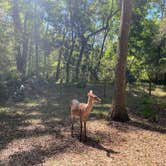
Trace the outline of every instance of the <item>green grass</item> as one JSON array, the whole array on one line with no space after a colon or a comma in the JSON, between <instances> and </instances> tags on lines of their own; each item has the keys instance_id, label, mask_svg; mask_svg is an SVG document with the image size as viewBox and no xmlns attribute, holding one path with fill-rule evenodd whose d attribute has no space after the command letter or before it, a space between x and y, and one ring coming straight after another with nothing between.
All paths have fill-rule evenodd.
<instances>
[{"instance_id":1,"label":"green grass","mask_svg":"<svg viewBox=\"0 0 166 166\"><path fill-rule=\"evenodd\" d=\"M160 107L162 111L162 109L166 108L166 92L162 86L154 86L156 87L152 90L152 94L150 97L148 94L148 85L140 86L133 85L129 87L131 88L127 88L127 97L126 95L127 106L129 106L131 108L138 110L138 114L144 117L144 118L148 118L155 117L159 112L158 108Z\"/></svg>"},{"instance_id":2,"label":"green grass","mask_svg":"<svg viewBox=\"0 0 166 166\"><path fill-rule=\"evenodd\" d=\"M98 118L106 118L111 107L112 102L113 90L113 86L107 86L107 88L106 92L107 96L103 98L103 86L101 86L89 85L88 87L84 88L85 89L69 86L71 87L63 87L61 96L59 93L57 93L58 88L52 89L45 91L47 92L46 97L41 97L33 100L29 99L27 99L23 102L16 103L15 105L11 106L1 106L0 109L0 114L10 113L19 114L19 115L27 113L29 111L38 112L43 114L44 116L49 117L68 117L69 115L69 103L72 98L76 98L82 102L86 102L87 98L86 94L90 90L88 89L93 89L95 94L102 98L102 104L98 105L95 106L93 110L92 115ZM157 111L155 107L154 107L157 103L161 108L162 109L166 108L166 92L164 88L160 86L156 86L156 88L152 91L152 95L150 98L148 95L147 86L130 85L127 89L126 102L128 107L132 109L137 110L140 115L147 118L155 115ZM35 122L37 120L31 120Z\"/></svg>"}]
</instances>

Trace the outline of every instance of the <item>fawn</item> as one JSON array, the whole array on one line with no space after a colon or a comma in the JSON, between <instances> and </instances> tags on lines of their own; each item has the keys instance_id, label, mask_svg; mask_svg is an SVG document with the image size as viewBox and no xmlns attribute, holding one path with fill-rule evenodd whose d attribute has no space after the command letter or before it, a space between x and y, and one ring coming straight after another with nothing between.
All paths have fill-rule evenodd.
<instances>
[{"instance_id":1,"label":"fawn","mask_svg":"<svg viewBox=\"0 0 166 166\"><path fill-rule=\"evenodd\" d=\"M87 140L86 131L86 122L90 113L92 110L94 104L96 103L100 103L101 101L101 99L94 94L92 90L90 90L87 95L88 96L88 100L87 103L80 103L78 100L74 99L72 100L70 104L71 122L71 136L73 136L74 124L73 126L74 121L74 117L77 116L79 116L80 120L80 141L82 140L82 136L83 122L84 124L84 136L85 140Z\"/></svg>"}]
</instances>

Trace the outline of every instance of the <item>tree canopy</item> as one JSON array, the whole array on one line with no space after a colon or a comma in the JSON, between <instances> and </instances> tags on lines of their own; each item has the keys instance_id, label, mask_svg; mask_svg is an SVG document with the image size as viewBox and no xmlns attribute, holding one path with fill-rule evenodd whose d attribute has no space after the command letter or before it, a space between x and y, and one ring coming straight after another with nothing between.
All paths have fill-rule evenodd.
<instances>
[{"instance_id":1,"label":"tree canopy","mask_svg":"<svg viewBox=\"0 0 166 166\"><path fill-rule=\"evenodd\" d=\"M0 5L0 60L1 72L0 70L1 79L5 79L10 75L23 78L35 75L41 78L53 79L56 82L73 82L81 80L92 81L114 80L114 72L118 33L120 25L120 1L110 0L106 0L102 1L98 0L55 0L32 0L28 1L24 0L19 0L5 1L1 0ZM165 83L165 57L166 53L165 38L166 34L165 29L165 1L158 1L144 0L142 1L134 1L130 34L129 41L129 51L127 61L127 81L130 82L140 80L152 80L158 83Z\"/></svg>"}]
</instances>

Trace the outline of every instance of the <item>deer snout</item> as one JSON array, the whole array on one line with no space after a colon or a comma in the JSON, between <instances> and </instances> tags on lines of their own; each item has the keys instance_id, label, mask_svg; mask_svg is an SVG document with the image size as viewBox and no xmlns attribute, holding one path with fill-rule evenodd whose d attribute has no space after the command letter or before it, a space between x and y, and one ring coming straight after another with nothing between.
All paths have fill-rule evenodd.
<instances>
[{"instance_id":1,"label":"deer snout","mask_svg":"<svg viewBox=\"0 0 166 166\"><path fill-rule=\"evenodd\" d=\"M101 103L102 100L98 97L97 98L96 104L97 103Z\"/></svg>"}]
</instances>

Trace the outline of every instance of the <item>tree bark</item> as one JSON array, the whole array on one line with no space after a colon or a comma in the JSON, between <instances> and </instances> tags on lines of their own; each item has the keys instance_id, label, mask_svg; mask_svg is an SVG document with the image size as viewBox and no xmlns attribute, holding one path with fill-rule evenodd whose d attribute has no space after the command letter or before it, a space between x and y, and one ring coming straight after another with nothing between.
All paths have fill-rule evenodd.
<instances>
[{"instance_id":1,"label":"tree bark","mask_svg":"<svg viewBox=\"0 0 166 166\"><path fill-rule=\"evenodd\" d=\"M34 33L35 41L34 39L35 43L35 69L36 75L38 78L39 74L39 53L38 55L39 51L39 35L40 37L39 32L39 18L37 12L37 3L35 0L34 5L34 11L35 15L33 16L35 16L34 21L34 31L35 35Z\"/></svg>"},{"instance_id":2,"label":"tree bark","mask_svg":"<svg viewBox=\"0 0 166 166\"><path fill-rule=\"evenodd\" d=\"M128 40L131 17L132 7L132 0L123 0L122 3L122 4L121 23L120 28L118 44L117 53L117 61L115 69L115 85L114 94L113 105L113 109L111 113L111 119L118 121L128 121L129 119L129 117L126 109L125 98L125 90L126 86L125 82L126 78L126 63L128 47Z\"/></svg>"},{"instance_id":3,"label":"tree bark","mask_svg":"<svg viewBox=\"0 0 166 166\"><path fill-rule=\"evenodd\" d=\"M76 73L75 78L77 82L78 80L78 79L80 71L80 67L83 55L86 43L85 41L82 41L82 44L79 56L76 67Z\"/></svg>"},{"instance_id":4,"label":"tree bark","mask_svg":"<svg viewBox=\"0 0 166 166\"><path fill-rule=\"evenodd\" d=\"M64 32L63 36L62 45L60 49L59 50L58 60L58 64L56 70L55 80L58 81L60 76L60 67L62 58L62 54L64 49L65 35L66 35Z\"/></svg>"},{"instance_id":5,"label":"tree bark","mask_svg":"<svg viewBox=\"0 0 166 166\"><path fill-rule=\"evenodd\" d=\"M70 79L70 63L72 55L73 54L75 41L74 40L73 31L72 33L72 43L69 55L67 60L66 67L66 82L68 83Z\"/></svg>"},{"instance_id":6,"label":"tree bark","mask_svg":"<svg viewBox=\"0 0 166 166\"><path fill-rule=\"evenodd\" d=\"M152 82L150 78L149 80L149 96L151 96L152 86Z\"/></svg>"},{"instance_id":7,"label":"tree bark","mask_svg":"<svg viewBox=\"0 0 166 166\"><path fill-rule=\"evenodd\" d=\"M13 0L12 3L12 13L14 26L15 40L15 44L16 56L15 54L16 62L17 69L21 74L22 72L22 65L21 50L21 43L22 33L22 29L20 17L19 13L18 4L17 0Z\"/></svg>"},{"instance_id":8,"label":"tree bark","mask_svg":"<svg viewBox=\"0 0 166 166\"><path fill-rule=\"evenodd\" d=\"M103 54L104 47L105 43L109 30L107 29L106 28L104 35L101 48L99 56L98 62L96 66L96 75L98 78L97 74L99 70L101 61Z\"/></svg>"},{"instance_id":9,"label":"tree bark","mask_svg":"<svg viewBox=\"0 0 166 166\"><path fill-rule=\"evenodd\" d=\"M64 48L60 48L58 59L58 64L56 70L55 80L58 81L59 79L60 71L60 67L62 54L62 49Z\"/></svg>"},{"instance_id":10,"label":"tree bark","mask_svg":"<svg viewBox=\"0 0 166 166\"><path fill-rule=\"evenodd\" d=\"M23 72L24 77L26 75L26 71L27 59L28 45L28 40L27 27L28 13L25 13L24 24L23 40L23 44L22 59L22 66L23 70L22 68Z\"/></svg>"},{"instance_id":11,"label":"tree bark","mask_svg":"<svg viewBox=\"0 0 166 166\"><path fill-rule=\"evenodd\" d=\"M29 13L25 12L24 19L24 24L22 25L20 16L19 11L18 1L17 0L13 0L12 2L11 0L12 6L12 13L14 26L15 40L15 44L16 56L15 54L16 59L16 63L17 69L22 75L22 77L24 77L26 73L27 54L28 50L28 39L27 28L28 14Z\"/></svg>"},{"instance_id":12,"label":"tree bark","mask_svg":"<svg viewBox=\"0 0 166 166\"><path fill-rule=\"evenodd\" d=\"M33 52L34 48L33 45L32 36L29 43L29 47L28 51L29 49L28 58L28 64L27 65L28 69L27 73L29 73L26 75L30 76L32 74L33 68L33 63L32 58L33 60L32 55L33 57Z\"/></svg>"}]
</instances>

